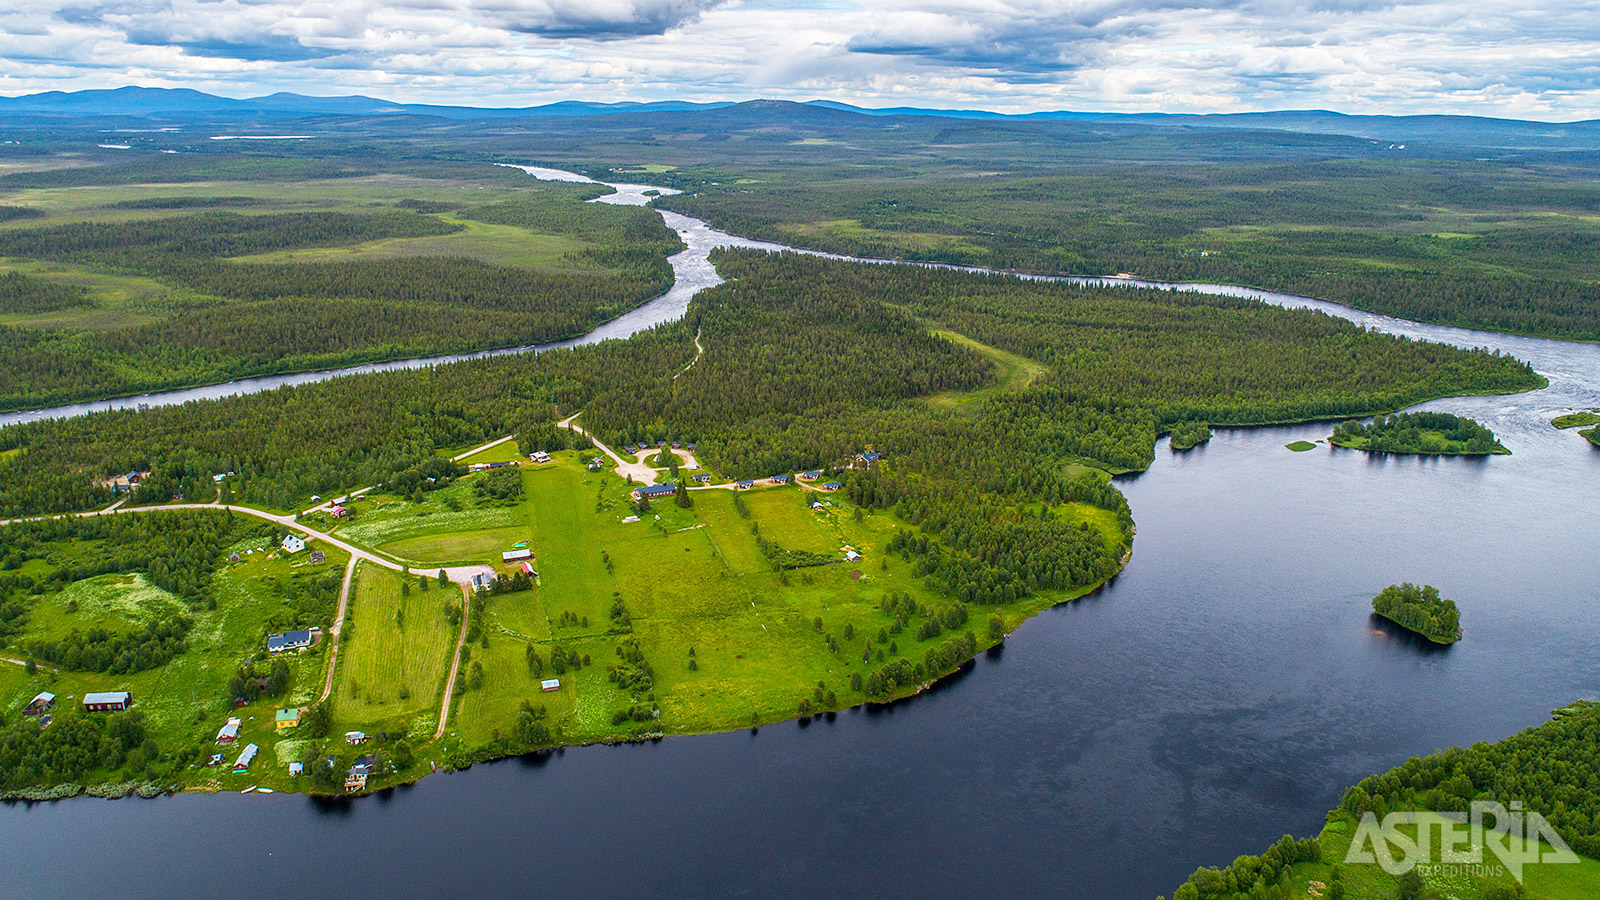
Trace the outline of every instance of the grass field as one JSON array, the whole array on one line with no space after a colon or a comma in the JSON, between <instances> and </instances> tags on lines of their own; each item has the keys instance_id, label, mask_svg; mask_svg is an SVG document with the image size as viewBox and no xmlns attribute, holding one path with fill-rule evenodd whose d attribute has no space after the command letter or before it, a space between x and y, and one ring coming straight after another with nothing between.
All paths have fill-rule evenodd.
<instances>
[{"instance_id":1,"label":"grass field","mask_svg":"<svg viewBox=\"0 0 1600 900\"><path fill-rule=\"evenodd\" d=\"M461 226L462 230L453 234L429 237L380 240L342 247L310 248L248 255L233 258L238 262L337 262L362 259L380 259L416 256L443 256L466 257L490 264L551 270L592 272L600 270L590 266L573 265L567 256L593 247L591 243L567 235L543 234L516 226L485 223L443 215L445 221Z\"/></svg>"},{"instance_id":2,"label":"grass field","mask_svg":"<svg viewBox=\"0 0 1600 900\"><path fill-rule=\"evenodd\" d=\"M439 701L458 631L446 616L447 605L462 602L457 587L432 584L425 591L413 582L408 595L403 592L401 574L367 563L358 569L340 647L340 659L335 683L338 730L387 731L406 734L430 736L437 721Z\"/></svg>"},{"instance_id":3,"label":"grass field","mask_svg":"<svg viewBox=\"0 0 1600 900\"><path fill-rule=\"evenodd\" d=\"M1555 428L1562 429L1600 425L1600 411L1584 411L1567 414L1554 418L1551 423Z\"/></svg>"},{"instance_id":4,"label":"grass field","mask_svg":"<svg viewBox=\"0 0 1600 900\"><path fill-rule=\"evenodd\" d=\"M1336 821L1328 824L1318 836L1322 852L1320 861L1296 864L1292 869L1293 896L1309 897L1313 880L1328 884L1334 865L1338 866L1348 900L1389 900L1399 895L1399 877L1387 874L1376 864L1344 864L1355 830L1349 822ZM1523 876L1528 900L1586 900L1600 895L1600 861L1580 857L1577 864L1533 863L1524 867ZM1483 870L1500 867L1499 874L1475 874L1466 866L1421 870L1425 896L1467 899L1480 897L1493 885L1513 886L1510 871L1498 863L1492 851L1486 851ZM1439 827L1430 829L1432 841L1429 859L1443 860ZM1400 826L1400 830L1414 841L1416 836L1415 827Z\"/></svg>"},{"instance_id":5,"label":"grass field","mask_svg":"<svg viewBox=\"0 0 1600 900\"><path fill-rule=\"evenodd\" d=\"M1308 441L1298 440L1285 445L1286 448L1295 452L1304 452L1312 450L1316 448L1317 444Z\"/></svg>"}]
</instances>

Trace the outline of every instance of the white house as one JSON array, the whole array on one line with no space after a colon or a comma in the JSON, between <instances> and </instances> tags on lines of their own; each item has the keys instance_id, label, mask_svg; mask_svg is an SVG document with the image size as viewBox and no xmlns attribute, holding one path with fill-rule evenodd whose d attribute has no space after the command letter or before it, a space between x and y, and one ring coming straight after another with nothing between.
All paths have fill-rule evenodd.
<instances>
[{"instance_id":1,"label":"white house","mask_svg":"<svg viewBox=\"0 0 1600 900\"><path fill-rule=\"evenodd\" d=\"M287 553L292 554L297 553L305 548L305 543L303 539L297 535L292 534L285 536L282 542L282 549Z\"/></svg>"}]
</instances>

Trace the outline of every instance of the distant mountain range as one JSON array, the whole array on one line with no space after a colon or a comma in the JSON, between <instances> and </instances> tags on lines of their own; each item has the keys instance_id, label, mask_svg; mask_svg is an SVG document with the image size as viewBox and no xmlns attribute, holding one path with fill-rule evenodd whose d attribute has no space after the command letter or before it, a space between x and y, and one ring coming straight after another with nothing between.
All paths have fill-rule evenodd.
<instances>
[{"instance_id":1,"label":"distant mountain range","mask_svg":"<svg viewBox=\"0 0 1600 900\"><path fill-rule=\"evenodd\" d=\"M735 107L745 111L760 106L767 115L805 120L824 110L867 117L907 116L1019 122L1054 121L1154 126L1160 128L1263 130L1344 135L1395 143L1410 141L1443 146L1556 150L1600 150L1600 120L1559 123L1454 115L1391 116L1349 115L1323 110L1305 110L1225 114L1107 113L1056 111L1011 115L988 111L903 107L872 109L822 99L799 105L781 101L608 103L569 101L519 108L504 108L395 103L363 96L314 97L286 92L248 99L227 98L189 89L127 87L109 90L55 91L16 97L0 97L0 116L53 117L103 117L243 123L330 117L419 116L459 120L497 120L633 114L704 113Z\"/></svg>"}]
</instances>

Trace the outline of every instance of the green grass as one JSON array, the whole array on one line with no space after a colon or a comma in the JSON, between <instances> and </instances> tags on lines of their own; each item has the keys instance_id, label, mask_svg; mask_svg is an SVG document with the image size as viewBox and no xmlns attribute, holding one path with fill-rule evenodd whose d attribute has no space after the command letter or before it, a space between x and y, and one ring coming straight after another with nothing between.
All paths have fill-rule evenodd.
<instances>
[{"instance_id":1,"label":"green grass","mask_svg":"<svg viewBox=\"0 0 1600 900\"><path fill-rule=\"evenodd\" d=\"M1389 900L1398 895L1399 880L1374 864L1343 864L1354 834L1354 826L1345 820L1328 823L1318 837L1322 852L1320 861L1296 864L1292 867L1294 890L1290 896L1308 896L1310 881L1327 883L1333 866L1338 864L1348 900ZM1523 874L1529 900L1586 900L1600 895L1600 861L1580 857L1578 864L1539 863L1526 865ZM1480 875L1461 870L1441 872L1429 870L1423 876L1425 890L1436 891L1431 896L1476 900L1491 884L1512 882L1509 873ZM1431 859L1442 859L1439 828L1431 831L1432 840ZM1485 851L1485 867L1497 864L1492 852ZM1415 839L1416 827L1400 826L1402 832Z\"/></svg>"},{"instance_id":2,"label":"green grass","mask_svg":"<svg viewBox=\"0 0 1600 900\"><path fill-rule=\"evenodd\" d=\"M461 459L461 464L466 465L477 463L486 463L516 461L524 463L528 462L527 458L520 453L516 440L502 443ZM451 458L472 448L463 448L453 453L445 454Z\"/></svg>"},{"instance_id":3,"label":"green grass","mask_svg":"<svg viewBox=\"0 0 1600 900\"><path fill-rule=\"evenodd\" d=\"M448 235L380 240L342 247L296 249L234 257L236 261L244 263L329 262L426 256L466 257L490 264L548 270L601 271L592 266L574 265L568 256L591 248L593 244L567 235L543 234L515 226L485 223L443 215L445 221L462 226L462 231Z\"/></svg>"},{"instance_id":4,"label":"green grass","mask_svg":"<svg viewBox=\"0 0 1600 900\"><path fill-rule=\"evenodd\" d=\"M1295 452L1304 452L1312 450L1316 448L1317 444L1303 440L1298 440L1285 445L1286 448Z\"/></svg>"},{"instance_id":5,"label":"green grass","mask_svg":"<svg viewBox=\"0 0 1600 900\"><path fill-rule=\"evenodd\" d=\"M1551 424L1556 428L1561 429L1600 425L1600 411L1584 411L1561 415L1551 420Z\"/></svg>"},{"instance_id":6,"label":"green grass","mask_svg":"<svg viewBox=\"0 0 1600 900\"><path fill-rule=\"evenodd\" d=\"M978 352L993 362L995 367L996 382L992 387L966 392L945 392L929 398L929 402L945 406L958 407L998 392L1016 391L1028 387L1049 371L1048 367L1034 360L993 347L956 332L945 329L934 329L931 333Z\"/></svg>"},{"instance_id":7,"label":"green grass","mask_svg":"<svg viewBox=\"0 0 1600 900\"><path fill-rule=\"evenodd\" d=\"M335 685L338 730L386 731L430 736L437 721L439 701L459 631L447 620L446 605L462 601L458 587L433 584L425 591L413 582L408 596L403 593L401 574L365 563L358 571L343 634ZM397 623L396 612L402 612L402 620Z\"/></svg>"},{"instance_id":8,"label":"green grass","mask_svg":"<svg viewBox=\"0 0 1600 900\"><path fill-rule=\"evenodd\" d=\"M72 583L57 593L43 598L34 606L29 619L28 636L34 639L58 639L73 630L82 631L100 627L113 632L125 632L149 623L167 620L187 613L188 609L176 596L154 585L141 573L104 575Z\"/></svg>"}]
</instances>

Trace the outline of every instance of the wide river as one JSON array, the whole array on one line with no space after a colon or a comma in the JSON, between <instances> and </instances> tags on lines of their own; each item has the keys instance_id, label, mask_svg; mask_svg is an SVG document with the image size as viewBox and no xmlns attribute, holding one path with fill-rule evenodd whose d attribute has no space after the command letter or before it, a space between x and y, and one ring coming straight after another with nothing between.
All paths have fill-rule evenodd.
<instances>
[{"instance_id":1,"label":"wide river","mask_svg":"<svg viewBox=\"0 0 1600 900\"><path fill-rule=\"evenodd\" d=\"M0 806L0 897L526 897L1032 897L1145 900L1169 893L1192 869L1260 850L1284 832L1310 836L1349 784L1431 748L1508 736L1575 698L1600 695L1600 583L1595 522L1600 450L1546 422L1556 412L1600 405L1600 346L1513 337L1403 322L1317 301L1227 289L1274 303L1317 307L1384 331L1516 354L1551 379L1550 389L1512 397L1450 399L1427 404L1489 423L1515 455L1484 460L1379 458L1325 448L1293 454L1283 444L1326 437L1328 425L1221 430L1205 447L1178 455L1161 446L1149 472L1121 479L1139 528L1130 566L1098 593L1032 619L1003 646L928 694L887 708L745 731L618 747L590 747L482 766L360 801L323 803L292 795L186 795L155 800L86 801ZM1436 651L1372 623L1368 600L1380 587L1399 580L1428 580L1461 604L1466 639ZM697 220L666 213L690 248L674 259L678 287L605 330L604 338L680 315L690 295L717 280L703 256L714 245L770 246L721 235ZM646 202L643 186L622 186L612 202Z\"/></svg>"}]
</instances>

